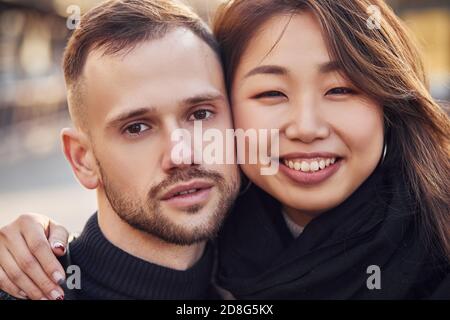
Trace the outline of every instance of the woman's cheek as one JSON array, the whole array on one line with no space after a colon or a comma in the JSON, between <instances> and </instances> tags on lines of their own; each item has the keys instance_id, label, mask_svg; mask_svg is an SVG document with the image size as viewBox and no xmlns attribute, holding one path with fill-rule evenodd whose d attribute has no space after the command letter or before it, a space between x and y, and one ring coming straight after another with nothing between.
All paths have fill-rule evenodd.
<instances>
[{"instance_id":1,"label":"woman's cheek","mask_svg":"<svg viewBox=\"0 0 450 320\"><path fill-rule=\"evenodd\" d=\"M250 130L267 129L267 113L261 111L261 106L253 101L248 101L244 99L244 101L234 100L232 106L234 125L235 129L242 129L246 131ZM260 170L260 164L250 164L248 160L250 156L249 153L254 148L249 148L248 141L246 141L245 148L245 163L239 164L244 173L254 182L258 183L261 179ZM255 154L254 157L259 156Z\"/></svg>"},{"instance_id":2,"label":"woman's cheek","mask_svg":"<svg viewBox=\"0 0 450 320\"><path fill-rule=\"evenodd\" d=\"M341 108L341 112L336 112L330 115L330 122L334 123L334 130L350 151L350 157L361 162L359 164L371 167L378 162L383 147L384 133L384 127L382 109L379 105L373 104L349 103L346 107Z\"/></svg>"},{"instance_id":3,"label":"woman's cheek","mask_svg":"<svg viewBox=\"0 0 450 320\"><path fill-rule=\"evenodd\" d=\"M250 129L257 129L259 125L258 121L259 119L255 116L258 112L256 108L255 108L250 105L239 104L236 108L235 107L233 112L234 122L234 129L242 129L246 131Z\"/></svg>"}]
</instances>

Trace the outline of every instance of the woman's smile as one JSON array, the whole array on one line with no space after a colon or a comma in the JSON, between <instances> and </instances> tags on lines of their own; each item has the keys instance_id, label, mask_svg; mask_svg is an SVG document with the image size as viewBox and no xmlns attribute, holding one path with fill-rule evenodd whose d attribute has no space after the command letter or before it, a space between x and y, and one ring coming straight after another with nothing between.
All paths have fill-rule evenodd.
<instances>
[{"instance_id":1,"label":"woman's smile","mask_svg":"<svg viewBox=\"0 0 450 320\"><path fill-rule=\"evenodd\" d=\"M340 169L343 158L331 153L319 153L301 154L295 153L297 154L289 154L280 158L280 172L296 183L304 185L314 185L325 181Z\"/></svg>"}]
</instances>

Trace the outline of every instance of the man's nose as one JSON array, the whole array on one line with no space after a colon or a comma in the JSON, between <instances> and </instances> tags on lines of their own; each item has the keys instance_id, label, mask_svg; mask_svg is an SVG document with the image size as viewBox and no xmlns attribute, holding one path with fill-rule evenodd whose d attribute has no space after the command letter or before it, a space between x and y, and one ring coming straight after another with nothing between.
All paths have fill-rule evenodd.
<instances>
[{"instance_id":1,"label":"man's nose","mask_svg":"<svg viewBox=\"0 0 450 320\"><path fill-rule=\"evenodd\" d=\"M185 168L199 165L195 163L196 155L199 151L195 150L191 132L174 123L166 128L163 140L161 144L164 150L162 156L161 164L163 172L169 172L178 169L185 169Z\"/></svg>"}]
</instances>

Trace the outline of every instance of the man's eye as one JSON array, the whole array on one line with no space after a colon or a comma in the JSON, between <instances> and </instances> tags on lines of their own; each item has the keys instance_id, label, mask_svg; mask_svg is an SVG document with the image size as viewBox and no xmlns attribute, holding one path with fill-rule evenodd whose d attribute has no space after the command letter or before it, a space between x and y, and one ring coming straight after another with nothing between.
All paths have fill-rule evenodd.
<instances>
[{"instance_id":1,"label":"man's eye","mask_svg":"<svg viewBox=\"0 0 450 320\"><path fill-rule=\"evenodd\" d=\"M210 110L200 109L202 110L198 110L192 113L188 120L191 121L199 121L206 120L208 119L214 115L213 112L209 111Z\"/></svg>"},{"instance_id":2,"label":"man's eye","mask_svg":"<svg viewBox=\"0 0 450 320\"><path fill-rule=\"evenodd\" d=\"M271 98L275 98L286 97L286 95L279 91L267 91L262 93L261 93L253 97L254 99Z\"/></svg>"},{"instance_id":3,"label":"man's eye","mask_svg":"<svg viewBox=\"0 0 450 320\"><path fill-rule=\"evenodd\" d=\"M150 129L151 128L147 125L142 123L136 123L132 124L127 127L126 128L125 132L131 135L139 135L146 131Z\"/></svg>"},{"instance_id":4,"label":"man's eye","mask_svg":"<svg viewBox=\"0 0 450 320\"><path fill-rule=\"evenodd\" d=\"M339 88L334 88L330 90L325 94L328 95L344 95L355 94L355 90L354 90L350 88L342 87L337 87Z\"/></svg>"}]
</instances>

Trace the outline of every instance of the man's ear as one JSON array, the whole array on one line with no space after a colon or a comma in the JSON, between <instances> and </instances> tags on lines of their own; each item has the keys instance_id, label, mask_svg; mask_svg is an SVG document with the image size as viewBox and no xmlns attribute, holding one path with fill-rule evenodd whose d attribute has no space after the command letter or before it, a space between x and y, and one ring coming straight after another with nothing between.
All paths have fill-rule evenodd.
<instances>
[{"instance_id":1,"label":"man's ear","mask_svg":"<svg viewBox=\"0 0 450 320\"><path fill-rule=\"evenodd\" d=\"M76 176L82 185L88 189L94 189L98 187L99 183L99 179L96 168L95 158L92 151L89 146L87 139L83 133L75 129L69 128L64 128L61 132L63 151Z\"/></svg>"}]
</instances>

